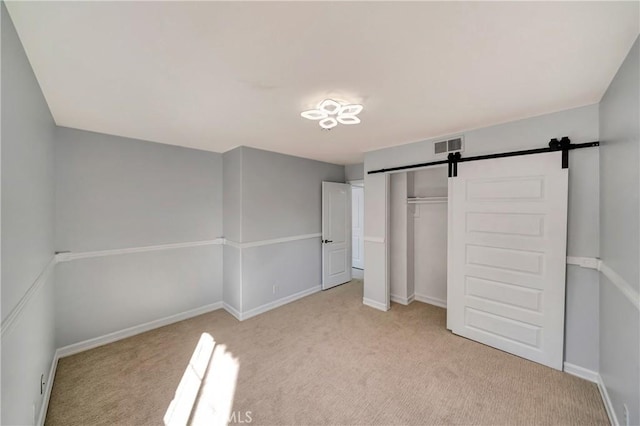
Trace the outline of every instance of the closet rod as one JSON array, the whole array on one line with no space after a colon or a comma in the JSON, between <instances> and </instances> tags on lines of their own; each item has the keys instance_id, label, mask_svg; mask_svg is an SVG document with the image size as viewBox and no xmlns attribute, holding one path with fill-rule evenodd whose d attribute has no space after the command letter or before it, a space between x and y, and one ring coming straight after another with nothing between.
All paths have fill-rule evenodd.
<instances>
[{"instance_id":1,"label":"closet rod","mask_svg":"<svg viewBox=\"0 0 640 426\"><path fill-rule=\"evenodd\" d=\"M507 152L469 157L459 157L454 161L458 163L488 159L510 157L515 156L545 153L559 151L564 151L583 148L595 147L599 146L599 141L576 144L571 144L568 142L565 144L561 144L556 140L552 140L549 147L526 150ZM366 172L369 174L386 173L396 171L428 167L438 165L449 164L450 159L438 161L423 163L374 170ZM566 138L563 138L563 143ZM460 155L459 151L457 154Z\"/></svg>"}]
</instances>

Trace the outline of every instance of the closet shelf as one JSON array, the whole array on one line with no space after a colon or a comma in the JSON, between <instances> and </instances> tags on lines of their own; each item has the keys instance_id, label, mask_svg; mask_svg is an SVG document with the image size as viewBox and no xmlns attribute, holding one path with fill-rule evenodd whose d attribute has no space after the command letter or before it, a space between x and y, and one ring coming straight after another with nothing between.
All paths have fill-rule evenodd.
<instances>
[{"instance_id":1,"label":"closet shelf","mask_svg":"<svg viewBox=\"0 0 640 426\"><path fill-rule=\"evenodd\" d=\"M407 203L410 204L424 204L443 203L447 203L448 199L448 197L438 196L433 196L431 197L411 197L407 198Z\"/></svg>"}]
</instances>

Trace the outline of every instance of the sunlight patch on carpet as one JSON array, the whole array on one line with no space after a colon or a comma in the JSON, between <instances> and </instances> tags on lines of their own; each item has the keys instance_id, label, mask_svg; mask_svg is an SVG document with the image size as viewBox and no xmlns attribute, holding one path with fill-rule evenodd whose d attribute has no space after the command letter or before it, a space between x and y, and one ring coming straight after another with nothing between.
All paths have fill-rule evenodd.
<instances>
[{"instance_id":1,"label":"sunlight patch on carpet","mask_svg":"<svg viewBox=\"0 0 640 426\"><path fill-rule=\"evenodd\" d=\"M164 425L169 426L200 425L222 425L228 423L231 413L239 368L239 361L228 352L225 345L216 344L212 336L207 333L203 333L194 351L174 396L164 416Z\"/></svg>"}]
</instances>

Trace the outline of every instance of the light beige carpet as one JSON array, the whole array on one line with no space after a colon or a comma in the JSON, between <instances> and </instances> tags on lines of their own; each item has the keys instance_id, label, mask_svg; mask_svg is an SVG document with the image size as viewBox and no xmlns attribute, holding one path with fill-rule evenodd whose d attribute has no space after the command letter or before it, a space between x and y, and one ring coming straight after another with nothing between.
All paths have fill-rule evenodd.
<instances>
[{"instance_id":1,"label":"light beige carpet","mask_svg":"<svg viewBox=\"0 0 640 426\"><path fill-rule=\"evenodd\" d=\"M134 425L160 424L201 333L208 332L220 343L226 344L240 364L233 409L240 412L251 411L252 424L391 424L578 425L609 424L597 388L594 384L453 335L445 329L446 310L417 302L407 306L393 304L390 312L384 313L362 305L362 281L356 280L348 284L316 294L240 323L223 310L207 314L60 360L46 420L47 425L129 424Z\"/></svg>"}]
</instances>

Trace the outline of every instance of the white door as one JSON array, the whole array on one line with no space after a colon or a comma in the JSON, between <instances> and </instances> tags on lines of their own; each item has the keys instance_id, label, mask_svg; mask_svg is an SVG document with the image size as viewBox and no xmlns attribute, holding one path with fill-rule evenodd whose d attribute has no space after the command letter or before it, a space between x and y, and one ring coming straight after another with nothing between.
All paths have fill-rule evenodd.
<instances>
[{"instance_id":1,"label":"white door","mask_svg":"<svg viewBox=\"0 0 640 426\"><path fill-rule=\"evenodd\" d=\"M561 169L561 152L539 154L477 161L458 164L458 176L449 179L449 226L447 327L457 334L539 363L561 370L563 359L568 180L568 169Z\"/></svg>"},{"instance_id":2,"label":"white door","mask_svg":"<svg viewBox=\"0 0 640 426\"><path fill-rule=\"evenodd\" d=\"M364 188L360 186L352 186L352 267L360 269L364 269L364 198Z\"/></svg>"},{"instance_id":3,"label":"white door","mask_svg":"<svg viewBox=\"0 0 640 426\"><path fill-rule=\"evenodd\" d=\"M327 289L351 280L351 185L331 182L322 182L322 261L323 265L322 274L322 288Z\"/></svg>"}]
</instances>

